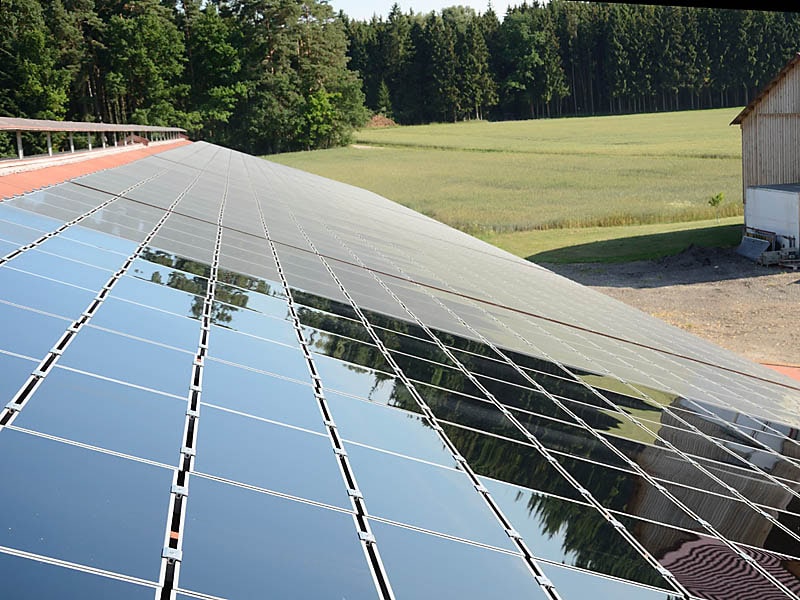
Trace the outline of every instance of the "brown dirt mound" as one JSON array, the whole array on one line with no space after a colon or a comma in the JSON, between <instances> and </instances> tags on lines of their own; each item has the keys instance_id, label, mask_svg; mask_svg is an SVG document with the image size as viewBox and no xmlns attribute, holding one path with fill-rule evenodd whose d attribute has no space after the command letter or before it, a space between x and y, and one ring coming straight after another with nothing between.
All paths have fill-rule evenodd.
<instances>
[{"instance_id":1,"label":"brown dirt mound","mask_svg":"<svg viewBox=\"0 0 800 600\"><path fill-rule=\"evenodd\" d=\"M396 122L390 118L386 117L382 115L374 115L367 124L365 128L373 128L390 127L397 126Z\"/></svg>"}]
</instances>

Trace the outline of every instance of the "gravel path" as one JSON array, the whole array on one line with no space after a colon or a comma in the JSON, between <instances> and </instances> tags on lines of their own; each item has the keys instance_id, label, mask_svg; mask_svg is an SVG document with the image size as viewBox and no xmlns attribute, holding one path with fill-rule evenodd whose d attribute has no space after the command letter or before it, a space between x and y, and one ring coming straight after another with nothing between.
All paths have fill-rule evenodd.
<instances>
[{"instance_id":1,"label":"gravel path","mask_svg":"<svg viewBox=\"0 0 800 600\"><path fill-rule=\"evenodd\" d=\"M764 267L735 253L734 249L720 249L692 247L680 254L656 260L614 264L581 263L561 265L542 263L544 267L607 294L663 320L758 362L779 364L800 365L800 272L778 267Z\"/></svg>"}]
</instances>

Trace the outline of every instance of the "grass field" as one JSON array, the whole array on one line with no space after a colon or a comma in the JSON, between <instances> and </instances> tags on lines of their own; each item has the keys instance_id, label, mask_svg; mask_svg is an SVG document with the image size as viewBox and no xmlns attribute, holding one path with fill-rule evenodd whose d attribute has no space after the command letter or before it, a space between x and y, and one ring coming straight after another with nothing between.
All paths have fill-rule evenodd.
<instances>
[{"instance_id":1,"label":"grass field","mask_svg":"<svg viewBox=\"0 0 800 600\"><path fill-rule=\"evenodd\" d=\"M598 253L597 260L615 260L620 254L611 244L590 246L596 242L653 235L662 237L633 240L622 253L629 257L636 246L659 241L659 255L681 250L679 246L704 229L705 240L730 240L731 225L741 221L741 140L739 127L729 125L739 108L636 115L502 122L470 122L359 131L352 147L269 156L265 158L371 190L524 257L540 256L542 252L563 249L567 245L585 245L583 255ZM707 201L720 192L726 197L717 214ZM717 215L728 220L716 231Z\"/></svg>"}]
</instances>

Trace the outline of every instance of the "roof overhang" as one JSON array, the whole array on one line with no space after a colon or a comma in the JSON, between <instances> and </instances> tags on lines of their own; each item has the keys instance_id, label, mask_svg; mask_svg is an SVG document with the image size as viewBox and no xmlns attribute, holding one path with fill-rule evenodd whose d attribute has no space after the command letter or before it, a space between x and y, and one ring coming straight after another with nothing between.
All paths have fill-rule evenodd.
<instances>
[{"instance_id":1,"label":"roof overhang","mask_svg":"<svg viewBox=\"0 0 800 600\"><path fill-rule=\"evenodd\" d=\"M740 125L747 116L753 111L755 107L800 61L800 52L794 55L774 78L762 88L762 89L756 96L736 117L729 125Z\"/></svg>"}]
</instances>

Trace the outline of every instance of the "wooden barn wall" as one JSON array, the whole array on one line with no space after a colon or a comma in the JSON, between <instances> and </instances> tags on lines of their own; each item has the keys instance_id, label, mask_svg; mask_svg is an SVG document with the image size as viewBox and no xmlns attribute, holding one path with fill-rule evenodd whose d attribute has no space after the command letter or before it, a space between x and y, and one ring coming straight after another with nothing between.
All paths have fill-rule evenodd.
<instances>
[{"instance_id":1,"label":"wooden barn wall","mask_svg":"<svg viewBox=\"0 0 800 600\"><path fill-rule=\"evenodd\" d=\"M742 123L742 169L743 199L747 187L753 185L792 183L800 182L800 150L797 145L800 141L800 68L791 69L764 97Z\"/></svg>"}]
</instances>

